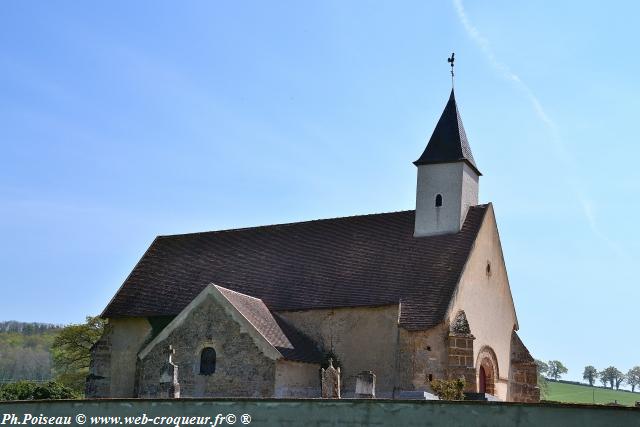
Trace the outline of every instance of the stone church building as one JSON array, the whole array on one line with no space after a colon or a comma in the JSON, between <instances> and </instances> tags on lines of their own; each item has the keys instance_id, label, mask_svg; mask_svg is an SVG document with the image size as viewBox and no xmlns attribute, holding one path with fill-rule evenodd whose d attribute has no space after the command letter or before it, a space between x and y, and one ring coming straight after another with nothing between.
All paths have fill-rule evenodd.
<instances>
[{"instance_id":1,"label":"stone church building","mask_svg":"<svg viewBox=\"0 0 640 427\"><path fill-rule=\"evenodd\" d=\"M381 398L400 398L401 393L429 391L431 379L465 378L466 391L491 394L501 400L532 402L539 400L534 360L518 336L519 327L505 266L493 205L478 203L479 168L475 163L452 92L424 152L417 161L416 210L327 219L248 228L157 237L101 314L109 321L101 339L92 347L92 360L86 389L88 397L175 397L202 397L321 397L320 369L330 356L340 368L342 397L354 397L358 373L371 370L376 377L375 395Z\"/></svg>"}]
</instances>

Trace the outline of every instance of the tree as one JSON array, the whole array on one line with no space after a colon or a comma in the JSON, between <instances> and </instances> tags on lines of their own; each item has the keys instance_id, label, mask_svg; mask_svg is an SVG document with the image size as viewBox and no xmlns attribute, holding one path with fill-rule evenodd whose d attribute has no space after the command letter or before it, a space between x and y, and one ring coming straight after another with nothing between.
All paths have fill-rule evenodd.
<instances>
[{"instance_id":1,"label":"tree","mask_svg":"<svg viewBox=\"0 0 640 427\"><path fill-rule=\"evenodd\" d=\"M546 396L548 391L548 384L547 380L545 376L549 369L548 364L538 359L535 359L535 363L537 367L537 381L540 392L541 398Z\"/></svg>"},{"instance_id":2,"label":"tree","mask_svg":"<svg viewBox=\"0 0 640 427\"><path fill-rule=\"evenodd\" d=\"M593 385L598 375L596 368L591 365L584 367L583 378L584 379L588 381L590 386L594 386Z\"/></svg>"},{"instance_id":3,"label":"tree","mask_svg":"<svg viewBox=\"0 0 640 427\"><path fill-rule=\"evenodd\" d=\"M605 388L606 387L609 380L607 376L605 371L602 371L598 373L598 377Z\"/></svg>"},{"instance_id":4,"label":"tree","mask_svg":"<svg viewBox=\"0 0 640 427\"><path fill-rule=\"evenodd\" d=\"M610 385L610 388L613 389L615 385L618 390L625 378L624 374L616 368L611 366L601 371L600 376L601 380L606 387L607 381Z\"/></svg>"},{"instance_id":5,"label":"tree","mask_svg":"<svg viewBox=\"0 0 640 427\"><path fill-rule=\"evenodd\" d=\"M616 390L619 390L621 384L626 380L626 376L620 371L616 369L614 373L614 378Z\"/></svg>"},{"instance_id":6,"label":"tree","mask_svg":"<svg viewBox=\"0 0 640 427\"><path fill-rule=\"evenodd\" d=\"M636 386L640 386L640 366L635 366L629 370L626 376L626 380L629 385L631 386L632 390L632 392L634 392Z\"/></svg>"},{"instance_id":7,"label":"tree","mask_svg":"<svg viewBox=\"0 0 640 427\"><path fill-rule=\"evenodd\" d=\"M599 372L599 377L605 388L609 383L611 386L612 389L613 387L612 372L613 367L609 367Z\"/></svg>"},{"instance_id":8,"label":"tree","mask_svg":"<svg viewBox=\"0 0 640 427\"><path fill-rule=\"evenodd\" d=\"M84 390L85 379L88 374L90 359L90 350L93 345L101 336L104 329L105 321L97 317L86 317L86 323L70 325L63 328L55 339L52 346L53 360L53 365L57 381L66 386L81 394Z\"/></svg>"},{"instance_id":9,"label":"tree","mask_svg":"<svg viewBox=\"0 0 640 427\"><path fill-rule=\"evenodd\" d=\"M537 367L537 371L539 375L544 375L548 373L549 368L548 364L541 360L535 359L535 362Z\"/></svg>"},{"instance_id":10,"label":"tree","mask_svg":"<svg viewBox=\"0 0 640 427\"><path fill-rule=\"evenodd\" d=\"M537 380L537 384L540 391L540 398L542 399L546 399L546 398L549 394L549 389L548 382L547 378L539 374L538 373Z\"/></svg>"},{"instance_id":11,"label":"tree","mask_svg":"<svg viewBox=\"0 0 640 427\"><path fill-rule=\"evenodd\" d=\"M555 380L557 380L564 374L568 372L568 370L560 361L556 360L552 360L548 362L548 375Z\"/></svg>"}]
</instances>

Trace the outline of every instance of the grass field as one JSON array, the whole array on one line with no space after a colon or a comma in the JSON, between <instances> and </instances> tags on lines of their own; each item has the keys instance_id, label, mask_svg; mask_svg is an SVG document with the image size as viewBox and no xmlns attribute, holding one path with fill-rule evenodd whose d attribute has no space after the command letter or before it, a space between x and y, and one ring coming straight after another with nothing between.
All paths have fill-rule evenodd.
<instances>
[{"instance_id":1,"label":"grass field","mask_svg":"<svg viewBox=\"0 0 640 427\"><path fill-rule=\"evenodd\" d=\"M633 393L629 391L620 391L595 387L584 386L548 381L548 393L544 398L544 400L571 403L589 403L604 404L614 402L616 399L619 404L633 406L636 401L640 401L640 393Z\"/></svg>"}]
</instances>

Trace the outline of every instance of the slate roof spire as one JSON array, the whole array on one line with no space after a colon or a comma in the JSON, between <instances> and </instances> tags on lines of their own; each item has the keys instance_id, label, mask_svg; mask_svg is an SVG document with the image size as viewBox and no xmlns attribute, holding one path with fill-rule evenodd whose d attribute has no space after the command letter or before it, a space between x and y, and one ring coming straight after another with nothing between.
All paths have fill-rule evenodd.
<instances>
[{"instance_id":1,"label":"slate roof spire","mask_svg":"<svg viewBox=\"0 0 640 427\"><path fill-rule=\"evenodd\" d=\"M478 175L482 175L476 165L469 145L456 102L453 87L449 99L428 143L426 148L418 160L413 163L417 166L429 164L465 161Z\"/></svg>"}]
</instances>

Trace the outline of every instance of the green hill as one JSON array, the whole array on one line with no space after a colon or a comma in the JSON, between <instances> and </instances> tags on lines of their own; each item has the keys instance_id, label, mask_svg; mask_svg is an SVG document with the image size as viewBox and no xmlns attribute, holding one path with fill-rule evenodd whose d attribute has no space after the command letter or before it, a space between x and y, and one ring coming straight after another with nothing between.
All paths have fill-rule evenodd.
<instances>
[{"instance_id":1,"label":"green hill","mask_svg":"<svg viewBox=\"0 0 640 427\"><path fill-rule=\"evenodd\" d=\"M604 404L611 403L615 401L623 405L633 406L636 401L640 401L640 393L637 392L633 393L629 391L606 389L598 387L591 387L587 385L580 385L550 381L548 381L548 391L544 400L569 403Z\"/></svg>"},{"instance_id":2,"label":"green hill","mask_svg":"<svg viewBox=\"0 0 640 427\"><path fill-rule=\"evenodd\" d=\"M0 323L0 384L21 380L46 381L52 379L50 348L55 337L60 332L60 326L48 324L9 321Z\"/></svg>"}]
</instances>

